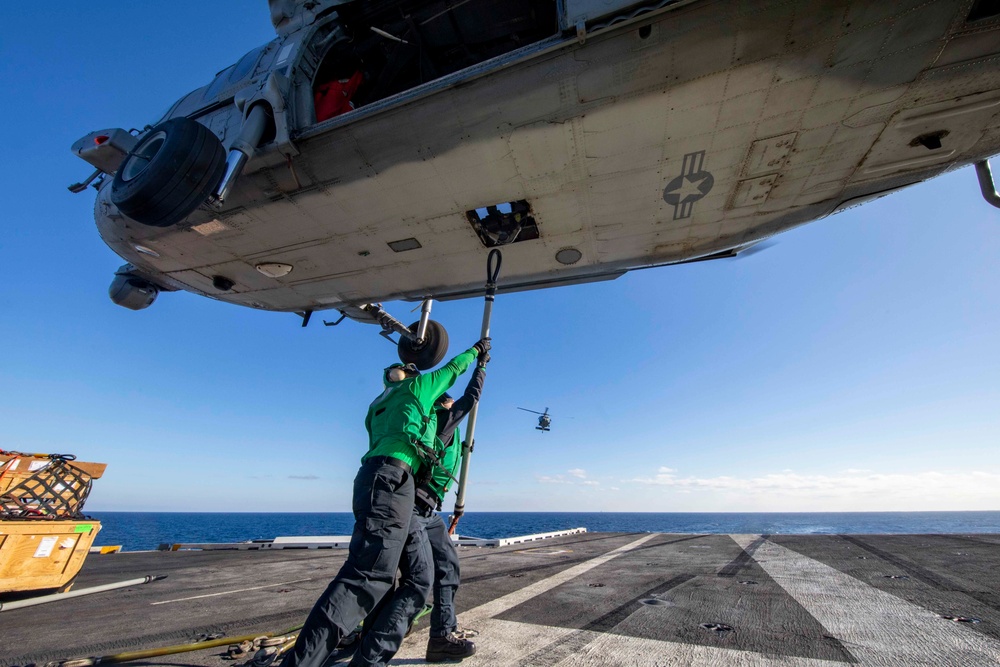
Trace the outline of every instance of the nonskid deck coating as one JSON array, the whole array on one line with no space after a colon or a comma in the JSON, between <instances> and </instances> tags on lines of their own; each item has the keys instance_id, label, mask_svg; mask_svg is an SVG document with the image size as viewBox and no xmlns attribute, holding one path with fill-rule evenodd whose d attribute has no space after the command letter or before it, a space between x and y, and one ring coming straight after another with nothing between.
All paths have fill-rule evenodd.
<instances>
[{"instance_id":1,"label":"nonskid deck coating","mask_svg":"<svg viewBox=\"0 0 1000 667\"><path fill-rule=\"evenodd\" d=\"M479 630L477 655L462 664L534 666L575 665L927 665L1000 666L1000 535L708 535L585 533L533 544L494 548L461 547L463 582L457 600L460 624ZM137 587L0 613L0 666L100 655L187 642L202 634L224 632L229 636L284 630L299 623L345 559L345 551L153 552L90 556L75 586L81 588L152 574L168 574L168 579ZM222 649L209 649L140 663L223 666ZM426 625L421 625L406 642L392 664L421 664L426 643ZM979 621L957 622L947 616Z\"/></svg>"}]
</instances>

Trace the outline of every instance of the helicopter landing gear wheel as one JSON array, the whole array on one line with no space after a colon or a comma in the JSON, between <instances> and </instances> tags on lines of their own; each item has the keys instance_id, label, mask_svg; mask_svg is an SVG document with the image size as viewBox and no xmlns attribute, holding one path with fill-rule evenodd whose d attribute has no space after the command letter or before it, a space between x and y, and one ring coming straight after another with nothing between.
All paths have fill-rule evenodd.
<instances>
[{"instance_id":1,"label":"helicopter landing gear wheel","mask_svg":"<svg viewBox=\"0 0 1000 667\"><path fill-rule=\"evenodd\" d=\"M156 227L168 227L181 221L203 203L222 178L226 167L226 152L216 135L204 125L185 117L178 117L163 122L150 130L124 160L115 175L111 188L111 200L125 216L146 225Z\"/></svg>"},{"instance_id":2,"label":"helicopter landing gear wheel","mask_svg":"<svg viewBox=\"0 0 1000 667\"><path fill-rule=\"evenodd\" d=\"M413 363L421 371L429 369L438 364L447 354L449 339L447 332L443 325L433 320L428 320L423 342L419 343L406 337L401 336L398 345L398 357L404 363ZM418 330L420 323L418 320L407 328L415 334Z\"/></svg>"}]
</instances>

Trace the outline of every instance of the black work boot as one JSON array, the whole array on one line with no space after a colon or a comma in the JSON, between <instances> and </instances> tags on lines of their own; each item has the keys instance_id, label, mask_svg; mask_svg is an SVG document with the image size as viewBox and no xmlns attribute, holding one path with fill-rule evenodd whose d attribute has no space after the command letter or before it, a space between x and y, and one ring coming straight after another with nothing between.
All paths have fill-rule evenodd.
<instances>
[{"instance_id":1,"label":"black work boot","mask_svg":"<svg viewBox=\"0 0 1000 667\"><path fill-rule=\"evenodd\" d=\"M476 653L475 644L468 640L456 637L454 632L444 637L429 637L425 661L433 663L449 661L459 661Z\"/></svg>"}]
</instances>

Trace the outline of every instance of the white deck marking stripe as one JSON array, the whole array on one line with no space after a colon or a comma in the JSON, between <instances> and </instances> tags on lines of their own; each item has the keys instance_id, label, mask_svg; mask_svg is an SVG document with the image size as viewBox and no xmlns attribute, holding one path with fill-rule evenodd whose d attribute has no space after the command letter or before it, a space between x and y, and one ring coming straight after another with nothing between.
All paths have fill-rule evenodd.
<instances>
[{"instance_id":1,"label":"white deck marking stripe","mask_svg":"<svg viewBox=\"0 0 1000 667\"><path fill-rule=\"evenodd\" d=\"M935 613L873 587L820 562L770 542L765 542L755 551L754 558L766 572L852 653L864 665L898 665L902 667L953 665L967 667L1000 664L1000 643L971 629L943 619ZM759 536L753 535L732 535L743 549Z\"/></svg>"},{"instance_id":2,"label":"white deck marking stripe","mask_svg":"<svg viewBox=\"0 0 1000 667\"><path fill-rule=\"evenodd\" d=\"M545 659L556 658L558 667L662 667L669 665L700 667L828 667L843 664L814 658L757 652L695 644L639 638L607 632L595 632L496 619L492 617L547 591L645 542L649 536L609 553L462 614L459 624L479 630L476 655L463 661L463 665L517 666L523 663L526 658L558 642L580 636L573 653L563 658L557 654L542 657L540 665L555 667ZM968 667L998 664L983 658L983 654L974 654L968 660L935 657L929 652L930 662L920 663L894 645L892 650L903 657L897 662L890 653L881 652L873 656L855 653L863 665L877 666L930 664ZM407 639L394 661L403 664L418 664L424 656L428 633L425 625ZM972 631L939 619L946 631L957 631L964 635ZM744 549L759 536L733 536ZM821 588L830 588L832 582L810 573ZM635 613L656 614L656 607L640 608ZM908 628L897 640L906 641L914 629ZM764 558L762 551L758 550L755 557ZM874 623L885 619L874 617ZM855 651L853 643L847 649Z\"/></svg>"},{"instance_id":3,"label":"white deck marking stripe","mask_svg":"<svg viewBox=\"0 0 1000 667\"><path fill-rule=\"evenodd\" d=\"M654 533L647 535L595 558L576 565L535 583L479 606L463 614L465 624L471 627L475 627L475 622L494 617L526 601L538 596L599 566L643 544L659 535Z\"/></svg>"},{"instance_id":4,"label":"white deck marking stripe","mask_svg":"<svg viewBox=\"0 0 1000 667\"><path fill-rule=\"evenodd\" d=\"M862 666L905 667L920 665L975 667L1000 664L1000 643L965 627L940 619L937 615L867 585L822 564L771 543L764 543L755 554L755 560L793 597L849 649ZM476 655L463 661L463 665L519 665L532 654L575 633L581 635L581 648L556 664L560 667L662 667L669 664L696 667L826 667L842 664L819 659L747 651L578 630L490 618L490 614L498 614L582 573L639 544L632 544L532 585L533 594L521 596L521 590L462 614L460 624L480 630ZM427 641L426 625L408 638L393 662L416 664L422 661ZM744 549L760 536L732 536ZM636 613L656 613L653 607ZM587 635L593 636L589 643L584 643Z\"/></svg>"},{"instance_id":5,"label":"white deck marking stripe","mask_svg":"<svg viewBox=\"0 0 1000 667\"><path fill-rule=\"evenodd\" d=\"M764 653L694 644L671 642L605 633L593 633L598 636L578 654L571 656L559 663L559 667L663 667L667 666L702 667L848 667L845 663L772 653Z\"/></svg>"},{"instance_id":6,"label":"white deck marking stripe","mask_svg":"<svg viewBox=\"0 0 1000 667\"><path fill-rule=\"evenodd\" d=\"M493 617L542 594L640 546L659 535L649 534L597 557L574 566L461 614L459 618L460 625L482 631L481 637L476 640L477 654L463 662L468 664L515 665L526 656L570 634L580 632L573 628L553 627L497 620ZM394 662L400 659L421 659L425 653L428 633L426 627L421 631L415 632L405 641Z\"/></svg>"},{"instance_id":7,"label":"white deck marking stripe","mask_svg":"<svg viewBox=\"0 0 1000 667\"><path fill-rule=\"evenodd\" d=\"M579 649L557 662L548 662L544 656L537 664L541 667L662 667L668 666L701 667L845 667L843 663L793 656L788 656L693 644L639 638L607 632L596 632L494 619L487 619L476 624L466 623L463 614L461 624L476 628L481 634L474 640L477 646L477 655L462 661L463 666L515 667L524 663L527 657L558 642L579 637ZM423 664L429 629L425 626L407 638L391 664L410 665ZM656 613L653 607L636 613Z\"/></svg>"},{"instance_id":8,"label":"white deck marking stripe","mask_svg":"<svg viewBox=\"0 0 1000 667\"><path fill-rule=\"evenodd\" d=\"M304 582L312 580L316 578L305 578L301 579L254 587L201 595L177 599L155 602L151 603L151 606L166 604L171 603L219 596L268 588L278 586Z\"/></svg>"}]
</instances>

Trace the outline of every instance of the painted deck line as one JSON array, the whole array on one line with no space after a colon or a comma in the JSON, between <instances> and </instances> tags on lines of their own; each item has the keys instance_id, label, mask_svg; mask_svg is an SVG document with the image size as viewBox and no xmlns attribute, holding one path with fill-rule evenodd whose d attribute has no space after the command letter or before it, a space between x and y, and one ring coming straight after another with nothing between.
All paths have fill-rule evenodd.
<instances>
[{"instance_id":1,"label":"painted deck line","mask_svg":"<svg viewBox=\"0 0 1000 667\"><path fill-rule=\"evenodd\" d=\"M304 578L295 580L253 587L200 595L170 600L160 601L150 603L150 606L154 606L186 601L215 597L232 594L263 589L309 581L315 578Z\"/></svg>"},{"instance_id":2,"label":"painted deck line","mask_svg":"<svg viewBox=\"0 0 1000 667\"><path fill-rule=\"evenodd\" d=\"M580 648L578 652L557 664L563 667L664 667L668 666L701 667L836 667L844 663L802 657L766 654L749 651L661 641L604 633L589 633L596 635L591 642ZM636 613L649 613L641 610Z\"/></svg>"},{"instance_id":3,"label":"painted deck line","mask_svg":"<svg viewBox=\"0 0 1000 667\"><path fill-rule=\"evenodd\" d=\"M478 654L462 661L463 665L473 666L534 667L664 667L830 667L842 664L823 660L781 655L767 655L755 652L638 638L610 633L534 625L519 622L490 619L476 626L482 633L476 640ZM410 665L420 663L426 645L427 635L425 630L419 637L409 639L391 664ZM533 656L554 644L564 644L567 651L552 661L550 651L543 658Z\"/></svg>"},{"instance_id":4,"label":"painted deck line","mask_svg":"<svg viewBox=\"0 0 1000 667\"><path fill-rule=\"evenodd\" d=\"M515 665L526 656L577 631L571 628L552 627L498 620L494 617L612 560L661 535L653 533L642 537L602 555L574 566L535 583L462 613L459 618L460 625L479 630L484 641L477 641L477 655L465 660L463 664ZM428 634L423 630L412 635L405 642L393 662L401 664L415 664L414 660L421 662L424 656Z\"/></svg>"},{"instance_id":5,"label":"painted deck line","mask_svg":"<svg viewBox=\"0 0 1000 667\"><path fill-rule=\"evenodd\" d=\"M538 596L599 566L659 536L658 533L649 534L600 556L566 569L552 576L474 608L463 614L464 623L470 627L475 627L475 623L494 617L528 600Z\"/></svg>"},{"instance_id":6,"label":"painted deck line","mask_svg":"<svg viewBox=\"0 0 1000 667\"><path fill-rule=\"evenodd\" d=\"M769 655L755 652L630 637L609 632L600 632L495 619L498 615L579 576L643 544L659 534L646 536L560 573L461 614L460 625L478 630L477 655L463 661L462 665L490 665L517 667L599 667L605 665L627 667L663 667L667 665L702 667L727 667L734 666L757 667L830 667L834 662L793 656ZM411 665L422 663L427 640L427 629L408 637L392 664ZM634 613L656 613L656 609L640 607Z\"/></svg>"},{"instance_id":7,"label":"painted deck line","mask_svg":"<svg viewBox=\"0 0 1000 667\"><path fill-rule=\"evenodd\" d=\"M762 568L856 657L862 665L911 667L922 666L943 666L982 667L1000 665L1000 643L971 629L941 618L935 613L868 585L831 567L766 540L757 549L753 557ZM755 535L731 535L743 549L761 536Z\"/></svg>"},{"instance_id":8,"label":"painted deck line","mask_svg":"<svg viewBox=\"0 0 1000 667\"><path fill-rule=\"evenodd\" d=\"M766 541L759 543L753 557L770 576L849 649L860 664L881 667L941 666L986 667L1000 665L1000 643L851 577L821 563ZM462 614L459 623L481 631L477 641L477 655L462 662L467 665L509 665L513 667L660 667L671 665L701 667L829 667L834 663L818 659L638 638L619 634L530 624L493 618L515 606L544 593L644 543L651 535ZM428 635L424 629L408 639L394 662L411 665L421 663ZM762 537L758 535L733 535L733 539L745 550ZM656 613L654 609L639 608L635 613Z\"/></svg>"}]
</instances>

